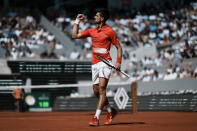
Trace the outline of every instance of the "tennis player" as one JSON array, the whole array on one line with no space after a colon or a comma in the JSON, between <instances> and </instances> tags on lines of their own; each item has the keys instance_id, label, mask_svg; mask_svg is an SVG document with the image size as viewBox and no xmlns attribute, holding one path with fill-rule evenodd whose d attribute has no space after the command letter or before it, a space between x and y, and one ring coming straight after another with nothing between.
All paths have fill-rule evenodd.
<instances>
[{"instance_id":1,"label":"tennis player","mask_svg":"<svg viewBox=\"0 0 197 131\"><path fill-rule=\"evenodd\" d=\"M121 67L122 53L122 48L113 29L107 25L106 26L106 22L109 17L109 12L105 9L99 9L96 14L94 18L97 25L97 27L88 29L84 31L80 32L78 32L79 30L79 26L80 22L84 21L84 17L85 18L83 14L78 14L76 18L75 23L72 30L72 38L76 39L81 38L91 37L92 39L92 70L93 90L95 95L98 99L98 103L95 115L91 121L89 123L90 126L99 126L99 117L104 107L106 107L108 113L107 114L107 118L104 124L107 125L111 124L113 118L116 116L117 112L115 109L110 107L108 100L106 96L106 90L108 82L112 69L98 58L97 55L98 54L103 57L107 60L111 61L112 59L110 56L110 48L112 43L117 49L117 60L115 66L118 69L122 68Z\"/></svg>"}]
</instances>

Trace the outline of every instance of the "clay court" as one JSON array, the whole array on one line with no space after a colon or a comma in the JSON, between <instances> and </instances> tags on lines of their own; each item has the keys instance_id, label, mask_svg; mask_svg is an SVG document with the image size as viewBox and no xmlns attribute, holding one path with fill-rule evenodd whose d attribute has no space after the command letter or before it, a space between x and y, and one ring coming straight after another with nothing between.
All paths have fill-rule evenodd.
<instances>
[{"instance_id":1,"label":"clay court","mask_svg":"<svg viewBox=\"0 0 197 131\"><path fill-rule=\"evenodd\" d=\"M91 127L87 124L92 117L94 113L92 112L27 112L23 113L9 112L0 112L0 131L88 131L92 130L97 131L101 130L104 131L197 131L197 113L191 112L140 112L133 114L129 112L120 112L114 120L112 125L108 126L104 126L103 123L105 119L105 113L101 116L100 121L100 127Z\"/></svg>"}]
</instances>

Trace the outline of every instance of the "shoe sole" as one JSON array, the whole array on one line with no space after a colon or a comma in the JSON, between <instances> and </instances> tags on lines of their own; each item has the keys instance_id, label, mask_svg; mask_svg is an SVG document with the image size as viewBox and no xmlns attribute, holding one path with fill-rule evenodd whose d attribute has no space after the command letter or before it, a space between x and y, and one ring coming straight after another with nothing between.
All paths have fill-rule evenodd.
<instances>
[{"instance_id":1,"label":"shoe sole","mask_svg":"<svg viewBox=\"0 0 197 131\"><path fill-rule=\"evenodd\" d=\"M118 112L118 111L114 109L115 111L114 116L113 114L112 120L109 124L105 124L104 122L104 125L108 126L106 125L111 125L114 118L117 116Z\"/></svg>"},{"instance_id":2,"label":"shoe sole","mask_svg":"<svg viewBox=\"0 0 197 131\"><path fill-rule=\"evenodd\" d=\"M105 126L110 125L112 124L112 120L111 122L107 124L105 122L104 124Z\"/></svg>"},{"instance_id":3,"label":"shoe sole","mask_svg":"<svg viewBox=\"0 0 197 131\"><path fill-rule=\"evenodd\" d=\"M99 124L93 125L95 124L90 124L88 125L94 127L99 126Z\"/></svg>"}]
</instances>

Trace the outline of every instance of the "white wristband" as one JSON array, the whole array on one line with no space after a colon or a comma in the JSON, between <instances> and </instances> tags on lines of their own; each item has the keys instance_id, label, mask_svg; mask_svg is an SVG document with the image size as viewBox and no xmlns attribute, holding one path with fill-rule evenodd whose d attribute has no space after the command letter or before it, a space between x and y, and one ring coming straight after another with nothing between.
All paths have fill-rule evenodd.
<instances>
[{"instance_id":1,"label":"white wristband","mask_svg":"<svg viewBox=\"0 0 197 131\"><path fill-rule=\"evenodd\" d=\"M74 23L75 24L77 24L77 26L80 22L79 18L78 20L77 18Z\"/></svg>"}]
</instances>

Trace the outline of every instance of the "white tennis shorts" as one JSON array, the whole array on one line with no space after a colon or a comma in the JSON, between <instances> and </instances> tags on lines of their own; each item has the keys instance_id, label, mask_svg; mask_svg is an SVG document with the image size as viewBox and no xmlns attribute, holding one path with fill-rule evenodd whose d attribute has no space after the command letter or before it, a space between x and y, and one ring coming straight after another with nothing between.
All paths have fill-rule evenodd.
<instances>
[{"instance_id":1,"label":"white tennis shorts","mask_svg":"<svg viewBox=\"0 0 197 131\"><path fill-rule=\"evenodd\" d=\"M92 78L93 84L98 84L99 82L99 77L103 77L104 78L109 79L111 74L112 68L107 65L103 62L99 62L97 63L92 65Z\"/></svg>"}]
</instances>

